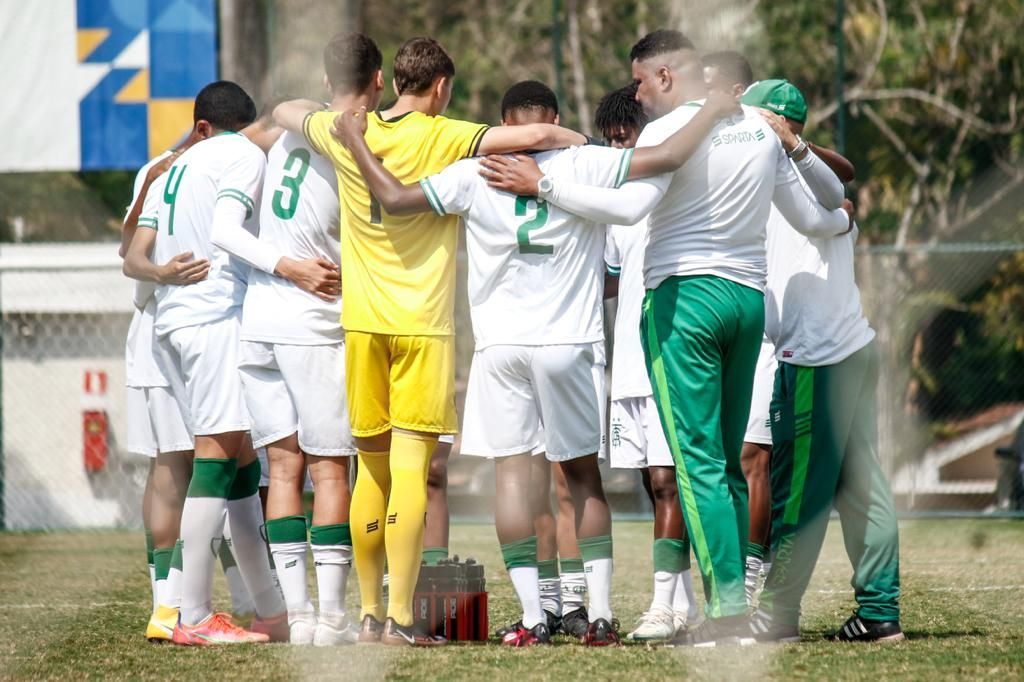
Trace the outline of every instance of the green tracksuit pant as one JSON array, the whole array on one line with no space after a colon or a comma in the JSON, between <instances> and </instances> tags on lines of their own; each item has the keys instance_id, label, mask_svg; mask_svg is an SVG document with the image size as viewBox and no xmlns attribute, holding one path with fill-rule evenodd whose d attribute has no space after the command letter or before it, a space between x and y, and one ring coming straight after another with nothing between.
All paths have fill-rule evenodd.
<instances>
[{"instance_id":1,"label":"green tracksuit pant","mask_svg":"<svg viewBox=\"0 0 1024 682\"><path fill-rule=\"evenodd\" d=\"M740 465L740 453L749 413L753 379L764 327L764 301L762 292L716 276L671 277L645 295L641 327L647 367L662 424L673 455L684 518L703 579L707 616L713 618L743 614L747 608L744 588L745 554L748 532L747 484Z\"/></svg>"},{"instance_id":2,"label":"green tracksuit pant","mask_svg":"<svg viewBox=\"0 0 1024 682\"><path fill-rule=\"evenodd\" d=\"M876 393L880 362L873 342L837 364L820 367L805 367L779 362L770 412L773 441L771 468L774 562L759 604L779 623L798 624L801 599L808 585L823 542L833 503L840 516L846 551L854 569L852 583L862 619L899 621L899 563L897 523L891 489L878 461Z\"/></svg>"}]
</instances>

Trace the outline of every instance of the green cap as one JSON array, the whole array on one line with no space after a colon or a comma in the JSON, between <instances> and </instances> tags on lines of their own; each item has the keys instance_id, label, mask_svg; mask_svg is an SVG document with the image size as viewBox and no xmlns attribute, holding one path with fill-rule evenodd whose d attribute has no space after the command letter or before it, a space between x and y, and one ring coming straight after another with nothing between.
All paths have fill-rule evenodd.
<instances>
[{"instance_id":1,"label":"green cap","mask_svg":"<svg viewBox=\"0 0 1024 682\"><path fill-rule=\"evenodd\" d=\"M756 82L749 87L742 97L741 102L747 105L765 108L798 123L805 123L807 116L807 105L801 91L785 79L769 79Z\"/></svg>"}]
</instances>

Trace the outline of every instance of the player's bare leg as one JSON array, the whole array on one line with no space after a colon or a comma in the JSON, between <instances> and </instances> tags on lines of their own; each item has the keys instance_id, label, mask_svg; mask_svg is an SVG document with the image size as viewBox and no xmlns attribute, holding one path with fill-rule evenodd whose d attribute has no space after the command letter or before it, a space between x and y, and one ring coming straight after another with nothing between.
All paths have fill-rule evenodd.
<instances>
[{"instance_id":1,"label":"player's bare leg","mask_svg":"<svg viewBox=\"0 0 1024 682\"><path fill-rule=\"evenodd\" d=\"M588 612L591 622L583 642L592 645L618 644L618 634L614 631L610 598L612 569L612 547L610 511L605 496L597 457L595 453L580 458L559 462L575 506L576 535L586 574L589 601Z\"/></svg>"},{"instance_id":2,"label":"player's bare leg","mask_svg":"<svg viewBox=\"0 0 1024 682\"><path fill-rule=\"evenodd\" d=\"M562 608L562 620L560 625L563 632L572 636L582 638L585 634L590 622L586 607L587 586L583 563L577 542L575 505L564 474L559 463L553 462L548 465L554 485L557 508L557 522L556 527L558 551L560 559L560 596Z\"/></svg>"},{"instance_id":3,"label":"player's bare leg","mask_svg":"<svg viewBox=\"0 0 1024 682\"><path fill-rule=\"evenodd\" d=\"M350 511L351 493L349 485L352 457L307 455L306 459L315 491L310 538L318 586L319 618L314 639L314 645L323 646L355 642L357 635L347 615L345 597L348 576L351 570L353 555L349 515Z\"/></svg>"},{"instance_id":4,"label":"player's bare leg","mask_svg":"<svg viewBox=\"0 0 1024 682\"><path fill-rule=\"evenodd\" d=\"M741 466L748 485L749 526L749 539L747 547L745 585L747 602L752 605L757 595L760 577L767 574L770 569L770 544L771 510L770 477L769 469L772 446L744 441L741 452Z\"/></svg>"},{"instance_id":5,"label":"player's bare leg","mask_svg":"<svg viewBox=\"0 0 1024 682\"><path fill-rule=\"evenodd\" d=\"M171 638L181 603L181 547L176 548L179 535L182 510L191 475L192 451L169 453L158 453L153 463L148 503L149 511L149 528L152 534L157 597L157 602L147 629L147 639L165 641Z\"/></svg>"},{"instance_id":6,"label":"player's bare leg","mask_svg":"<svg viewBox=\"0 0 1024 682\"><path fill-rule=\"evenodd\" d=\"M153 491L153 482L155 467L155 458L151 458L149 464L142 502L142 519L144 528L147 554L147 562L150 578L152 598L152 611L155 612L158 604L158 592L154 559L154 542L151 527L151 511Z\"/></svg>"},{"instance_id":7,"label":"player's bare leg","mask_svg":"<svg viewBox=\"0 0 1024 682\"><path fill-rule=\"evenodd\" d=\"M449 550L449 512L447 490L448 481L447 468L452 447L450 443L439 441L431 457L427 479L427 509L423 545L423 561L428 565L435 565L442 560L448 558Z\"/></svg>"},{"instance_id":8,"label":"player's bare leg","mask_svg":"<svg viewBox=\"0 0 1024 682\"><path fill-rule=\"evenodd\" d=\"M525 646L549 642L550 634L541 604L537 556L538 539L535 533L533 509L522 500L532 500L535 484L532 480L534 457L529 452L495 459L495 527L506 567L523 610L521 621L507 629L502 636L502 643L512 646Z\"/></svg>"},{"instance_id":9,"label":"player's bare leg","mask_svg":"<svg viewBox=\"0 0 1024 682\"><path fill-rule=\"evenodd\" d=\"M312 644L316 626L316 618L308 590L307 565L308 545L306 519L302 509L302 491L306 473L305 458L299 449L297 432L266 446L270 479L266 507L266 533L288 614L289 641L296 644Z\"/></svg>"}]
</instances>

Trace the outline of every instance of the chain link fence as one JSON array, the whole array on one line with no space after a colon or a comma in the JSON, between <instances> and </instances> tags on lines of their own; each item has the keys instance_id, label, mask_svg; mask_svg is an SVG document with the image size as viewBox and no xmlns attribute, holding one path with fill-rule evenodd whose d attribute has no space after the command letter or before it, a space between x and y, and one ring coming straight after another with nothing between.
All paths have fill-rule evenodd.
<instances>
[{"instance_id":1,"label":"chain link fence","mask_svg":"<svg viewBox=\"0 0 1024 682\"><path fill-rule=\"evenodd\" d=\"M911 512L978 513L1021 511L1024 501L1020 479L1024 438L1015 438L1024 413L1024 245L988 243L905 247L863 246L858 257L859 284L884 359L879 401L880 452L901 510ZM141 524L140 500L149 460L124 451L124 342L132 312L130 283L121 274L115 244L0 245L0 310L2 314L2 402L0 477L4 529L133 526ZM487 516L493 489L493 467L485 460L454 457L450 465L450 494L454 516ZM612 506L620 513L637 514L649 511L636 471L604 470ZM473 348L464 290L464 253L460 265L458 380L460 404ZM106 453L103 463L87 462L86 444L96 442L96 426L86 415L98 409L104 413ZM106 376L106 395L97 395L99 372ZM86 374L91 374L92 395L85 393Z\"/></svg>"}]
</instances>

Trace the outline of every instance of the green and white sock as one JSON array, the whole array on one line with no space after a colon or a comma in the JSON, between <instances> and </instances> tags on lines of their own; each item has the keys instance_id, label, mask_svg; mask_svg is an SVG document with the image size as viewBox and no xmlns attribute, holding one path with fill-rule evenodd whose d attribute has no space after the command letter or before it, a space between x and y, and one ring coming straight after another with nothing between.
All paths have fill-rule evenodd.
<instances>
[{"instance_id":1,"label":"green and white sock","mask_svg":"<svg viewBox=\"0 0 1024 682\"><path fill-rule=\"evenodd\" d=\"M317 580L320 614L321 618L338 623L346 614L346 587L353 560L352 538L349 522L344 523L320 526L313 526L310 531L310 538Z\"/></svg>"},{"instance_id":2,"label":"green and white sock","mask_svg":"<svg viewBox=\"0 0 1024 682\"><path fill-rule=\"evenodd\" d=\"M442 560L446 560L449 556L449 552L447 547L424 547L422 555L422 559L425 564L429 566L437 566Z\"/></svg>"},{"instance_id":3,"label":"green and white sock","mask_svg":"<svg viewBox=\"0 0 1024 682\"><path fill-rule=\"evenodd\" d=\"M156 582L156 577L154 555L154 543L152 533L146 528L145 533L146 550L148 570L150 578L152 599L152 610L155 611L158 604L158 590Z\"/></svg>"},{"instance_id":4,"label":"green and white sock","mask_svg":"<svg viewBox=\"0 0 1024 682\"><path fill-rule=\"evenodd\" d=\"M578 558L560 558L560 580L562 616L584 607L587 590L587 584L582 560Z\"/></svg>"},{"instance_id":5,"label":"green and white sock","mask_svg":"<svg viewBox=\"0 0 1024 682\"><path fill-rule=\"evenodd\" d=\"M172 559L174 552L174 547L154 548L154 569L155 587L157 594L157 604L168 605L163 601L166 590L166 585L171 568Z\"/></svg>"},{"instance_id":6,"label":"green and white sock","mask_svg":"<svg viewBox=\"0 0 1024 682\"><path fill-rule=\"evenodd\" d=\"M282 591L275 582L272 576L265 543L260 533L264 521L258 490L260 475L260 463L256 460L238 470L229 492L227 502L228 519L232 538L232 549L245 582L249 589L257 615L264 618L276 616L286 611ZM302 523L305 528L304 516Z\"/></svg>"},{"instance_id":7,"label":"green and white sock","mask_svg":"<svg viewBox=\"0 0 1024 682\"><path fill-rule=\"evenodd\" d=\"M253 603L233 555L232 542L230 535L230 524L225 522L224 536L218 551L220 561L229 589L233 615L248 616L256 612Z\"/></svg>"},{"instance_id":8,"label":"green and white sock","mask_svg":"<svg viewBox=\"0 0 1024 682\"><path fill-rule=\"evenodd\" d=\"M656 538L653 543L654 590L651 608L658 608L666 610L673 610L673 603L679 575L683 569L684 560L685 544L682 540L670 538Z\"/></svg>"},{"instance_id":9,"label":"green and white sock","mask_svg":"<svg viewBox=\"0 0 1024 682\"><path fill-rule=\"evenodd\" d=\"M543 610L561 616L562 609L561 600L561 583L558 570L558 559L538 561L538 569L541 605Z\"/></svg>"},{"instance_id":10,"label":"green and white sock","mask_svg":"<svg viewBox=\"0 0 1024 682\"><path fill-rule=\"evenodd\" d=\"M760 544L749 542L747 546L747 553L745 567L745 579L744 581L747 605L752 606L756 597L760 578L763 566L763 561L765 554L765 548Z\"/></svg>"},{"instance_id":11,"label":"green and white sock","mask_svg":"<svg viewBox=\"0 0 1024 682\"><path fill-rule=\"evenodd\" d=\"M183 544L180 539L175 542L171 555L171 560L167 578L160 592L159 598L161 605L171 608L180 609L181 605L183 584L182 565Z\"/></svg>"},{"instance_id":12,"label":"green and white sock","mask_svg":"<svg viewBox=\"0 0 1024 682\"><path fill-rule=\"evenodd\" d=\"M236 472L236 462L230 459L196 458L193 465L193 474L189 485L181 519L182 563L181 622L187 625L196 625L212 614L212 580L216 553L210 549L216 547L222 536L224 521L227 510L227 498Z\"/></svg>"},{"instance_id":13,"label":"green and white sock","mask_svg":"<svg viewBox=\"0 0 1024 682\"><path fill-rule=\"evenodd\" d=\"M541 608L537 561L537 539L535 535L516 541L501 545L502 556L515 590L523 609L522 625L528 629L544 621L544 616Z\"/></svg>"},{"instance_id":14,"label":"green and white sock","mask_svg":"<svg viewBox=\"0 0 1024 682\"><path fill-rule=\"evenodd\" d=\"M612 556L612 539L610 535L604 535L577 539L583 562L589 600L588 613L591 623L603 617L610 622L612 618L612 611L610 605L610 596L613 567Z\"/></svg>"},{"instance_id":15,"label":"green and white sock","mask_svg":"<svg viewBox=\"0 0 1024 682\"><path fill-rule=\"evenodd\" d=\"M306 561L308 550L305 516L297 515L267 521L265 525L267 537L277 570L278 579L290 620L298 614L306 615L313 612L313 607L309 596Z\"/></svg>"}]
</instances>

